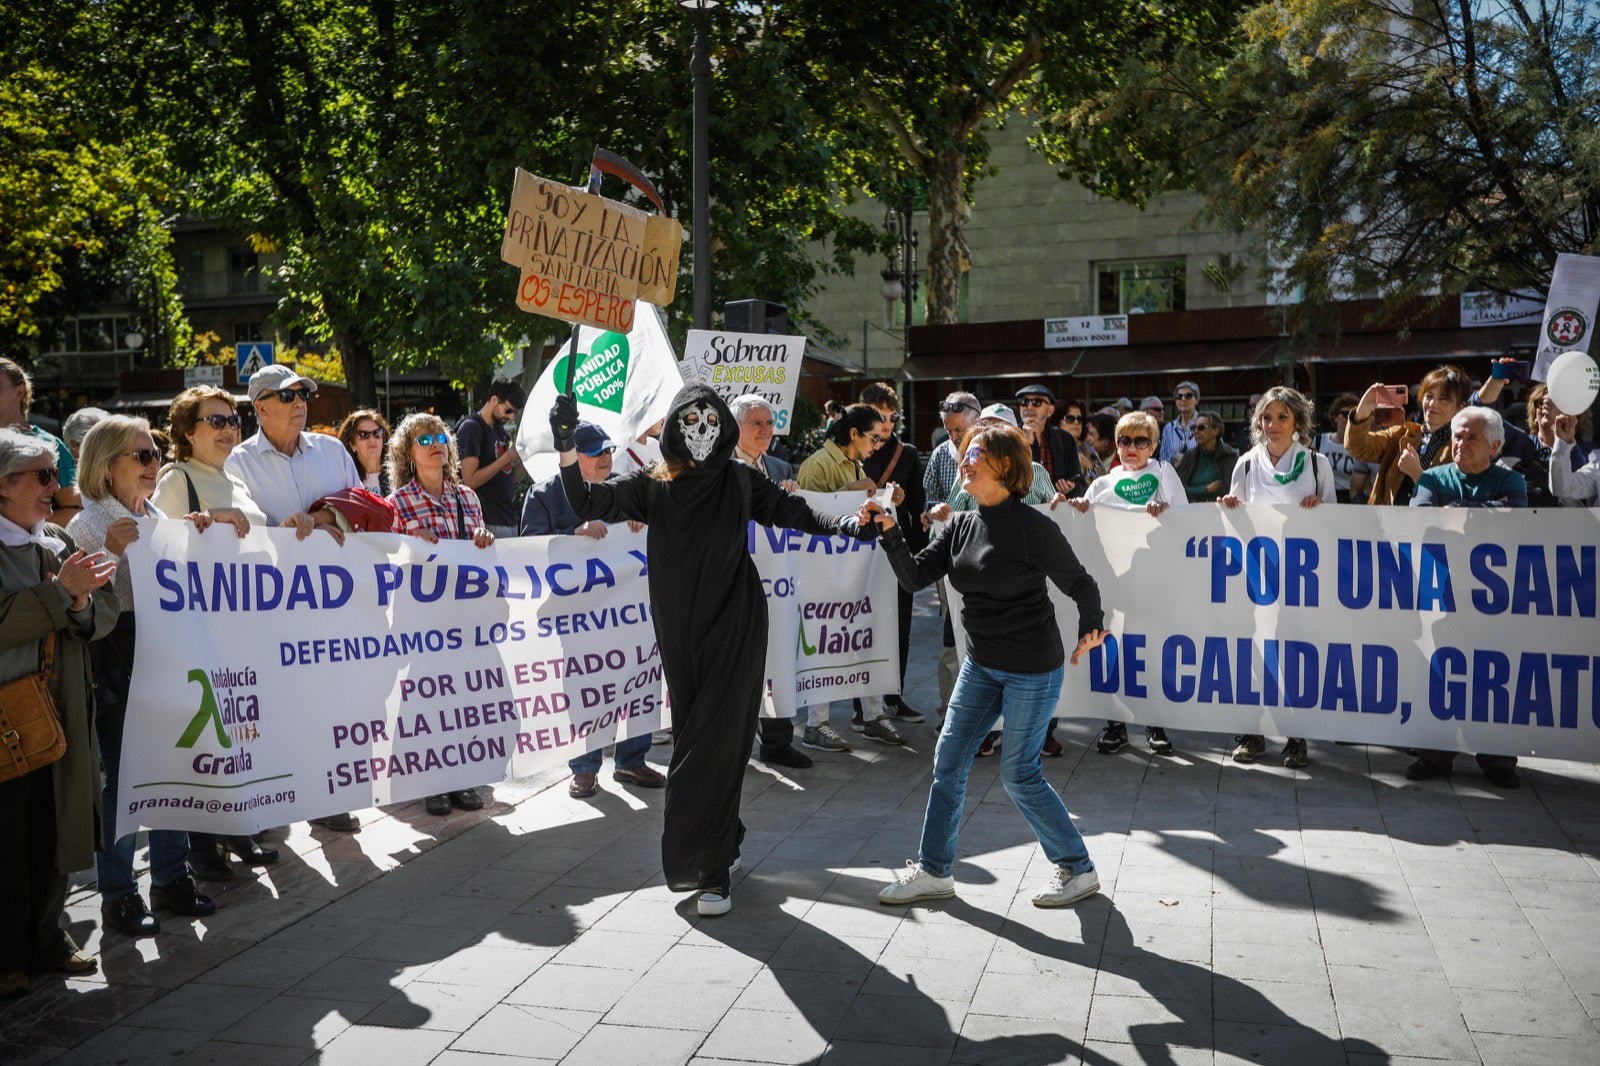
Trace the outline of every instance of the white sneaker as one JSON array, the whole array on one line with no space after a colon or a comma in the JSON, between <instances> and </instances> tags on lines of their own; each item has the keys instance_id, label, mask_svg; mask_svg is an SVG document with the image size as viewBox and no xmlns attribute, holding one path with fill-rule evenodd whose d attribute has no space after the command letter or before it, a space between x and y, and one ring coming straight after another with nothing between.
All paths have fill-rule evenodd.
<instances>
[{"instance_id":1,"label":"white sneaker","mask_svg":"<svg viewBox=\"0 0 1600 1066\"><path fill-rule=\"evenodd\" d=\"M886 905L901 905L923 900L952 898L955 894L955 883L952 876L935 876L923 869L916 860L908 860L904 871L899 874L895 883L881 890L878 896L879 903Z\"/></svg>"},{"instance_id":2,"label":"white sneaker","mask_svg":"<svg viewBox=\"0 0 1600 1066\"><path fill-rule=\"evenodd\" d=\"M701 893L697 901L697 912L703 916L718 916L728 914L731 910L731 894L725 890L706 890Z\"/></svg>"},{"instance_id":3,"label":"white sneaker","mask_svg":"<svg viewBox=\"0 0 1600 1066\"><path fill-rule=\"evenodd\" d=\"M1060 907L1067 906L1093 895L1099 891L1100 886L1097 874L1093 869L1081 874L1073 874L1064 867L1056 867L1048 886L1031 899L1036 907Z\"/></svg>"}]
</instances>

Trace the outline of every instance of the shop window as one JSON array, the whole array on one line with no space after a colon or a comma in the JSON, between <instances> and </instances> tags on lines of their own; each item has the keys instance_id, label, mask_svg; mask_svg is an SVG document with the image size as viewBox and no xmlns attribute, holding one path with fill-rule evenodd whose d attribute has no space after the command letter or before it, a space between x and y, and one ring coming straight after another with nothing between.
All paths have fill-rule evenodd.
<instances>
[{"instance_id":1,"label":"shop window","mask_svg":"<svg viewBox=\"0 0 1600 1066\"><path fill-rule=\"evenodd\" d=\"M1132 312L1159 312L1184 310L1186 301L1186 268L1184 259L1173 259L1126 263L1101 264L1097 268L1097 314L1124 314Z\"/></svg>"}]
</instances>

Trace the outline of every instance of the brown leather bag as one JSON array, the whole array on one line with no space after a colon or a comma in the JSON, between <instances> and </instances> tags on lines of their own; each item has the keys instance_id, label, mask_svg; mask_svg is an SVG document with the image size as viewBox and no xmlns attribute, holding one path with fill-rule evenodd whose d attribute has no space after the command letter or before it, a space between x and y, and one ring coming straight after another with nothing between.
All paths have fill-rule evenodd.
<instances>
[{"instance_id":1,"label":"brown leather bag","mask_svg":"<svg viewBox=\"0 0 1600 1066\"><path fill-rule=\"evenodd\" d=\"M41 671L0 685L0 781L10 780L58 761L65 753L66 741L60 718L50 691L56 634L52 632L44 639Z\"/></svg>"}]
</instances>

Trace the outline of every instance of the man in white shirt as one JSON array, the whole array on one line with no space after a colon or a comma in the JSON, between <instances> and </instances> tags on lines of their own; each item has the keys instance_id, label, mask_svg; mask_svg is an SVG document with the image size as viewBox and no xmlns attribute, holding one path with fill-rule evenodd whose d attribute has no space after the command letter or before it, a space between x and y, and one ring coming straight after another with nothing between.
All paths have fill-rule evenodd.
<instances>
[{"instance_id":1,"label":"man in white shirt","mask_svg":"<svg viewBox=\"0 0 1600 1066\"><path fill-rule=\"evenodd\" d=\"M234 449L225 463L225 470L242 480L250 495L272 523L295 528L301 540L321 525L342 545L344 536L326 507L314 516L308 512L311 505L326 495L363 484L361 476L344 445L335 437L304 432L310 395L318 389L315 382L282 365L271 365L252 374L247 391L261 429ZM311 825L353 833L360 823L352 814L344 813L311 820Z\"/></svg>"},{"instance_id":2,"label":"man in white shirt","mask_svg":"<svg viewBox=\"0 0 1600 1066\"><path fill-rule=\"evenodd\" d=\"M362 478L344 445L332 436L304 432L310 395L318 389L314 381L300 376L287 366L272 365L252 374L247 391L259 423L259 431L236 447L227 460L224 469L240 478L248 489L251 497L273 523L297 528L302 538L318 525L324 525L342 542L342 536L326 509L314 517L308 513L310 506L324 496L362 484Z\"/></svg>"}]
</instances>

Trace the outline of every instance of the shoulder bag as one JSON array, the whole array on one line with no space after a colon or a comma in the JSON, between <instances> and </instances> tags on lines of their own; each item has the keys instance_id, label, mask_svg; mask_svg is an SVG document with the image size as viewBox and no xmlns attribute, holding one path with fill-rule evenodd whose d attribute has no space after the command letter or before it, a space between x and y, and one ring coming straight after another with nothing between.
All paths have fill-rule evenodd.
<instances>
[{"instance_id":1,"label":"shoulder bag","mask_svg":"<svg viewBox=\"0 0 1600 1066\"><path fill-rule=\"evenodd\" d=\"M56 635L53 631L43 641L41 671L0 685L0 781L11 780L60 760L66 751L66 741L60 718L50 692Z\"/></svg>"}]
</instances>

